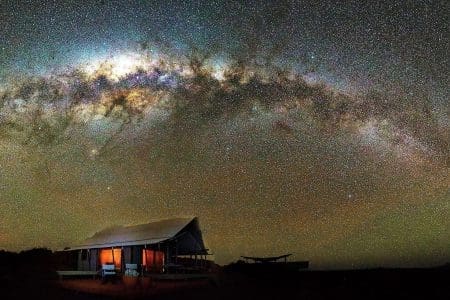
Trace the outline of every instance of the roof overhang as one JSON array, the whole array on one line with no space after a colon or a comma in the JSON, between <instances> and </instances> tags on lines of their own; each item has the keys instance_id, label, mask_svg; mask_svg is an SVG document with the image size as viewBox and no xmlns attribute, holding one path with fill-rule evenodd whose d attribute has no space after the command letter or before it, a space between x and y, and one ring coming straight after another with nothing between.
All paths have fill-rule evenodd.
<instances>
[{"instance_id":1,"label":"roof overhang","mask_svg":"<svg viewBox=\"0 0 450 300\"><path fill-rule=\"evenodd\" d=\"M189 234L187 235L196 240L195 245L196 251L203 252L204 246L199 227L197 218L185 218L167 219L149 223L130 226L121 226L105 229L93 235L93 236L78 244L70 247L66 247L63 251L69 251L87 249L94 249L146 245L153 245L161 243L168 242L173 239L179 239L191 230L195 231L194 235Z\"/></svg>"},{"instance_id":2,"label":"roof overhang","mask_svg":"<svg viewBox=\"0 0 450 300\"><path fill-rule=\"evenodd\" d=\"M71 247L65 248L64 251L80 250L85 249L109 248L114 247L135 246L140 245L151 245L160 243L166 241L170 239L170 237L166 237L168 238L154 239L139 240L129 241L119 241L108 243L97 244L79 245Z\"/></svg>"}]
</instances>

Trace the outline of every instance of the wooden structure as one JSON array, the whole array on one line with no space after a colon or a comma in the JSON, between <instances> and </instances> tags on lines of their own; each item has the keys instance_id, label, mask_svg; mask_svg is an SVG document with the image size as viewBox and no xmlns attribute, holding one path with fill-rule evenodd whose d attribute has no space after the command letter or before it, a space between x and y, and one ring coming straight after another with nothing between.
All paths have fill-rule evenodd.
<instances>
[{"instance_id":1,"label":"wooden structure","mask_svg":"<svg viewBox=\"0 0 450 300\"><path fill-rule=\"evenodd\" d=\"M284 255L269 257L260 257L240 256L245 260L244 267L245 268L255 271L267 272L269 271L298 271L304 269L308 269L309 265L309 261L287 261L287 258L293 254L284 254ZM249 260L254 263L248 263Z\"/></svg>"},{"instance_id":2,"label":"wooden structure","mask_svg":"<svg viewBox=\"0 0 450 300\"><path fill-rule=\"evenodd\" d=\"M247 263L249 259L255 262L256 263L261 263L278 262L278 260L283 259L284 259L285 264L287 261L287 257L291 256L293 254L286 254L284 255L272 257L254 257L242 256L240 257L244 258Z\"/></svg>"},{"instance_id":3,"label":"wooden structure","mask_svg":"<svg viewBox=\"0 0 450 300\"><path fill-rule=\"evenodd\" d=\"M62 279L65 277L91 277L95 279L98 275L98 272L96 271L83 271L73 270L71 271L67 270L65 271L56 271L60 279Z\"/></svg>"},{"instance_id":4,"label":"wooden structure","mask_svg":"<svg viewBox=\"0 0 450 300\"><path fill-rule=\"evenodd\" d=\"M114 270L119 273L124 273L126 266L132 264L137 265L139 274L154 273L182 272L186 269L200 269L205 263L209 250L205 248L198 220L195 216L195 218L179 218L162 220L145 224L130 226L118 226L102 230L78 245L66 248L63 250L76 260L76 271L100 271L104 265L112 265Z\"/></svg>"}]
</instances>

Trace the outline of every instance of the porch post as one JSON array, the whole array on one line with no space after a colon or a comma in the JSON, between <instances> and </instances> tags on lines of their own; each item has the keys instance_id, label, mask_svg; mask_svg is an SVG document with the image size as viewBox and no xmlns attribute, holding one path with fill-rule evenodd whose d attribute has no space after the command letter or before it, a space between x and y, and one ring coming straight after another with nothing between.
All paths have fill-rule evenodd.
<instances>
[{"instance_id":1,"label":"porch post","mask_svg":"<svg viewBox=\"0 0 450 300\"><path fill-rule=\"evenodd\" d=\"M147 257L147 244L145 244L144 247L144 254L145 270L147 271L148 266Z\"/></svg>"},{"instance_id":2,"label":"porch post","mask_svg":"<svg viewBox=\"0 0 450 300\"><path fill-rule=\"evenodd\" d=\"M171 262L170 256L169 243L166 243L166 249L167 263L165 264L170 264ZM167 271L168 273L168 268Z\"/></svg>"},{"instance_id":3,"label":"porch post","mask_svg":"<svg viewBox=\"0 0 450 300\"><path fill-rule=\"evenodd\" d=\"M77 268L78 270L82 270L83 269L82 260L82 248L81 250L80 248L78 257L77 262Z\"/></svg>"},{"instance_id":4,"label":"porch post","mask_svg":"<svg viewBox=\"0 0 450 300\"><path fill-rule=\"evenodd\" d=\"M113 265L115 266L114 250L114 247L111 247L112 253Z\"/></svg>"},{"instance_id":5,"label":"porch post","mask_svg":"<svg viewBox=\"0 0 450 300\"><path fill-rule=\"evenodd\" d=\"M161 271L164 271L165 258L163 253L162 262L162 270L158 268L158 272L161 273ZM158 256L161 252L161 246L159 241L158 244ZM154 264L156 264L156 262L154 259Z\"/></svg>"},{"instance_id":6,"label":"porch post","mask_svg":"<svg viewBox=\"0 0 450 300\"><path fill-rule=\"evenodd\" d=\"M178 261L178 242L179 241L175 240L175 261L176 265Z\"/></svg>"}]
</instances>

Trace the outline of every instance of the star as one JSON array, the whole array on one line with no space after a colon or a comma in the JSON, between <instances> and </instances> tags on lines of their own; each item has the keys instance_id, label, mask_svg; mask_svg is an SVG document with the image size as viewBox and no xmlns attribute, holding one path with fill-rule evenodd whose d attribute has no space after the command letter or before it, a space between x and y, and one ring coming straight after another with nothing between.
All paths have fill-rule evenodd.
<instances>
[{"instance_id":1,"label":"star","mask_svg":"<svg viewBox=\"0 0 450 300\"><path fill-rule=\"evenodd\" d=\"M394 262L398 266L426 266L448 261L448 201L448 48L446 43L448 18L444 5L420 0L405 4L388 2L352 1L337 4L326 1L265 1L259 4L228 1L183 2L111 1L76 3L72 1L2 1L0 13L0 223L5 238L0 239L0 248L19 250L43 245L56 250L113 224L147 223L152 219L196 215L205 230L205 238L218 263L230 263L245 252L257 256L277 256L281 248L294 253L295 259L312 261L317 268L378 267Z\"/></svg>"}]
</instances>

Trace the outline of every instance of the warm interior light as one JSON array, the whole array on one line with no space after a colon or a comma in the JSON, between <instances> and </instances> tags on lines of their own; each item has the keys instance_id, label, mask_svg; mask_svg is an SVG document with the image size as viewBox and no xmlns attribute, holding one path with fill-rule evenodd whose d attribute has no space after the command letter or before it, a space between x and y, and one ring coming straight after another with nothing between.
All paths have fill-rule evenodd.
<instances>
[{"instance_id":1,"label":"warm interior light","mask_svg":"<svg viewBox=\"0 0 450 300\"><path fill-rule=\"evenodd\" d=\"M112 250L111 248L107 248L105 249L101 249L100 252L100 263L101 265L106 264L110 264L114 263L115 267L118 269L122 268L121 267L121 249L116 249Z\"/></svg>"},{"instance_id":2,"label":"warm interior light","mask_svg":"<svg viewBox=\"0 0 450 300\"><path fill-rule=\"evenodd\" d=\"M150 271L162 272L164 263L164 253L161 251L152 250L148 249L143 249L142 254L142 263L145 268Z\"/></svg>"}]
</instances>

